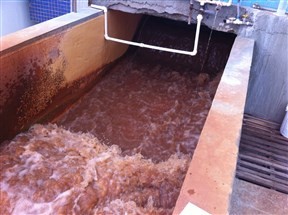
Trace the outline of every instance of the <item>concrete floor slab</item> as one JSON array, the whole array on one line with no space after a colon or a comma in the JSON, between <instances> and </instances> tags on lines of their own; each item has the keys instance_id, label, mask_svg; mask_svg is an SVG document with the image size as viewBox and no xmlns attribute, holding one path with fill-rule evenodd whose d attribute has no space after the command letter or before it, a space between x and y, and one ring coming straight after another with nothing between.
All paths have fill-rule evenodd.
<instances>
[{"instance_id":1,"label":"concrete floor slab","mask_svg":"<svg viewBox=\"0 0 288 215\"><path fill-rule=\"evenodd\" d=\"M269 189L247 182L236 178L234 184L233 193L232 191L230 214L233 215L240 215L248 214L250 215L255 214L272 215L270 214L277 215L281 215L288 214L288 195Z\"/></svg>"}]
</instances>

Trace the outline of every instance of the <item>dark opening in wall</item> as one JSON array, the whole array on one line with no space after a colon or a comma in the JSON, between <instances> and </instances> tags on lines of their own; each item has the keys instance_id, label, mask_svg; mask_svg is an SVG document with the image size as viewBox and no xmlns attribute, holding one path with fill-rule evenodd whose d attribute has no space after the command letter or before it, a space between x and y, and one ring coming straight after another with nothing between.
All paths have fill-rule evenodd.
<instances>
[{"instance_id":1,"label":"dark opening in wall","mask_svg":"<svg viewBox=\"0 0 288 215\"><path fill-rule=\"evenodd\" d=\"M227 61L233 44L236 37L236 35L232 33L226 33L214 30L202 25L201 27L197 55L193 57L189 56L171 53L148 49L142 49L137 52L144 58L152 55L151 59L157 61L161 60L163 63L167 63L176 69L180 70L188 67L196 73L207 73L213 76L217 75L218 72L222 72L225 67ZM194 47L194 38L196 30L196 24L189 25L185 22L172 20L153 16L144 16L141 24L134 39L135 41L153 45L183 50L188 51L192 51Z\"/></svg>"}]
</instances>

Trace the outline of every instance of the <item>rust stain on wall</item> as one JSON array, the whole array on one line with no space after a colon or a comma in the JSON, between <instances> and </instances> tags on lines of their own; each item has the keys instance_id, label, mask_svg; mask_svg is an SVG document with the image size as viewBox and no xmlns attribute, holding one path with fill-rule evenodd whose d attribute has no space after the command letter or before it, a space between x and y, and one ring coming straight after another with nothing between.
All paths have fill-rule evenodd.
<instances>
[{"instance_id":1,"label":"rust stain on wall","mask_svg":"<svg viewBox=\"0 0 288 215\"><path fill-rule=\"evenodd\" d=\"M65 79L63 75L66 66L65 58L61 56L61 51L58 47L63 33L62 33L34 43L1 57L1 101L0 105L1 113L1 136L0 140L15 133L15 131L21 129L49 105L60 88L64 86ZM62 65L56 69L52 69L51 65L60 58L62 58Z\"/></svg>"},{"instance_id":2,"label":"rust stain on wall","mask_svg":"<svg viewBox=\"0 0 288 215\"><path fill-rule=\"evenodd\" d=\"M0 143L5 140L11 138L17 133L26 129L33 123L38 122L45 118L48 122L48 116L53 116L56 109L60 111L60 107L63 109L78 96L90 87L97 79L104 67L118 58L127 50L127 46L104 41L104 20L103 16L99 16L76 25L69 28L65 28L61 31L52 35L44 37L40 35L42 39L36 39L40 36L35 34L35 39L27 44L25 44L14 50L0 56ZM131 39L136 29L141 17L140 15L128 15L121 12L110 12L111 20L115 20L110 26L122 25L129 21L130 28L117 28L112 32L122 36L126 39ZM46 23L41 23L44 29ZM13 34L11 38L13 41Z\"/></svg>"},{"instance_id":3,"label":"rust stain on wall","mask_svg":"<svg viewBox=\"0 0 288 215\"><path fill-rule=\"evenodd\" d=\"M17 114L19 114L19 124L22 124L34 116L35 116L45 109L52 102L53 98L64 85L65 77L64 79L63 73L65 66L65 62L63 62L63 68L58 69L55 71L51 71L49 64L53 62L49 62L42 65L35 63L33 63L35 71L39 76L39 77L35 79L32 83L27 83L27 87L25 91L20 100L20 105L17 110Z\"/></svg>"}]
</instances>

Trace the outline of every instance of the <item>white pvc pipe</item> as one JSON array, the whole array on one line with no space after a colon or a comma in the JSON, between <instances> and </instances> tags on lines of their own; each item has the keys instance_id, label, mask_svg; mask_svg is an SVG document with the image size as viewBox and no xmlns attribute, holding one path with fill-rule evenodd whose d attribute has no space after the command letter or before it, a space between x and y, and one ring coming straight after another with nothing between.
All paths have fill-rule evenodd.
<instances>
[{"instance_id":1,"label":"white pvc pipe","mask_svg":"<svg viewBox=\"0 0 288 215\"><path fill-rule=\"evenodd\" d=\"M211 0L213 1L209 0L195 0L199 2L202 7L204 4L214 4L220 6L231 6L232 4L232 0L227 1L229 2L224 2L217 0Z\"/></svg>"},{"instance_id":2,"label":"white pvc pipe","mask_svg":"<svg viewBox=\"0 0 288 215\"><path fill-rule=\"evenodd\" d=\"M288 6L288 1L286 0L280 0L279 3L278 8L276 14L280 16L284 16L286 12L287 4Z\"/></svg>"},{"instance_id":3,"label":"white pvc pipe","mask_svg":"<svg viewBox=\"0 0 288 215\"><path fill-rule=\"evenodd\" d=\"M197 53L198 44L200 31L201 22L203 18L204 17L200 14L197 15L197 24L195 38L194 43L194 47L193 51L186 51L175 49L162 47L151 45L146 44L142 43L133 42L121 39L113 38L115 37L110 37L108 34L108 22L107 9L105 6L101 6L95 5L91 4L93 5L89 5L93 8L103 10L104 14L104 36L106 40L108 40L116 42L139 47L153 49L161 51L169 52L174 53L187 55L191 56L195 56Z\"/></svg>"}]
</instances>

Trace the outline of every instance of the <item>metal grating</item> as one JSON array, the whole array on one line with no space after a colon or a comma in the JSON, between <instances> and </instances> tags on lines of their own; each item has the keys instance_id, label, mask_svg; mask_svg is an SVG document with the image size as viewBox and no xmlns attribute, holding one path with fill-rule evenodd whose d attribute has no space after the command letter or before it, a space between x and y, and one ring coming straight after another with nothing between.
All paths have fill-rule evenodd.
<instances>
[{"instance_id":1,"label":"metal grating","mask_svg":"<svg viewBox=\"0 0 288 215\"><path fill-rule=\"evenodd\" d=\"M275 123L260 119L245 114L243 122L242 131L239 149L236 176L240 179L265 187L284 193L288 194L288 139L282 136L279 131L280 125Z\"/></svg>"},{"instance_id":2,"label":"metal grating","mask_svg":"<svg viewBox=\"0 0 288 215\"><path fill-rule=\"evenodd\" d=\"M71 9L70 0L29 0L30 19L38 23L57 17L65 14L69 13Z\"/></svg>"}]
</instances>

